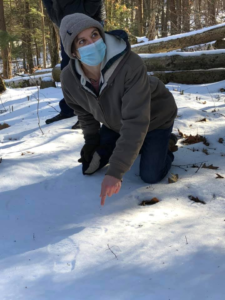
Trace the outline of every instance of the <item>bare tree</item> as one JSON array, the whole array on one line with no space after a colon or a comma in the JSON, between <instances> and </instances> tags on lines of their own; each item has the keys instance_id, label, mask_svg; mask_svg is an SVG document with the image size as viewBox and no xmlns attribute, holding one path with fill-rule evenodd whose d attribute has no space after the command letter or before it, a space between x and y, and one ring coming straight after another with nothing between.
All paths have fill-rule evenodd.
<instances>
[{"instance_id":1,"label":"bare tree","mask_svg":"<svg viewBox=\"0 0 225 300\"><path fill-rule=\"evenodd\" d=\"M2 43L1 47L1 51L3 62L3 74L4 78L10 78L12 77L11 58L11 49L10 44L7 40L7 33L5 20L4 9L3 0L0 0L0 29L2 32L2 40L5 39L4 43Z\"/></svg>"}]
</instances>

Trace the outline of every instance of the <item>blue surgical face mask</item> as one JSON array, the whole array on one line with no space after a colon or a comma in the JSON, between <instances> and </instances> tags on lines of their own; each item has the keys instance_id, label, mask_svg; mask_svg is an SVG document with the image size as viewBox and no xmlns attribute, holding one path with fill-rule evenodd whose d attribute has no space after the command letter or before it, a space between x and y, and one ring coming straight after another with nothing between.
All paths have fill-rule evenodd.
<instances>
[{"instance_id":1,"label":"blue surgical face mask","mask_svg":"<svg viewBox=\"0 0 225 300\"><path fill-rule=\"evenodd\" d=\"M100 39L94 43L91 44L77 49L80 55L80 61L87 65L92 66L96 66L102 62L105 56L106 48L106 46L102 38Z\"/></svg>"}]
</instances>

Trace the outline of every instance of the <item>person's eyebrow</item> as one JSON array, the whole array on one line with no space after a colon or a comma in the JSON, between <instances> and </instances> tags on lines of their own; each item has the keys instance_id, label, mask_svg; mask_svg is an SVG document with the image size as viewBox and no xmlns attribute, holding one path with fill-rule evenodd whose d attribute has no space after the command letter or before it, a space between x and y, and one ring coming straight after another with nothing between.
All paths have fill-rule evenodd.
<instances>
[{"instance_id":1,"label":"person's eyebrow","mask_svg":"<svg viewBox=\"0 0 225 300\"><path fill-rule=\"evenodd\" d=\"M85 39L85 37L78 37L80 38L76 37L75 40L76 44L79 40ZM98 33L98 29L96 28L90 33L93 34L96 30Z\"/></svg>"}]
</instances>

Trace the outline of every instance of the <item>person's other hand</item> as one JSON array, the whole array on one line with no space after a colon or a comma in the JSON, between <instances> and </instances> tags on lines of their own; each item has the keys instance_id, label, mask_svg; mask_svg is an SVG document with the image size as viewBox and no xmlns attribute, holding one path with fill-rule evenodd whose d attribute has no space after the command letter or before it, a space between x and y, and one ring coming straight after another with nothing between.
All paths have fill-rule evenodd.
<instances>
[{"instance_id":1,"label":"person's other hand","mask_svg":"<svg viewBox=\"0 0 225 300\"><path fill-rule=\"evenodd\" d=\"M101 201L101 205L104 205L106 197L107 196L111 197L112 195L117 193L120 191L121 185L121 180L118 179L112 176L108 175L106 175L102 183L101 188L101 195L100 193Z\"/></svg>"}]
</instances>

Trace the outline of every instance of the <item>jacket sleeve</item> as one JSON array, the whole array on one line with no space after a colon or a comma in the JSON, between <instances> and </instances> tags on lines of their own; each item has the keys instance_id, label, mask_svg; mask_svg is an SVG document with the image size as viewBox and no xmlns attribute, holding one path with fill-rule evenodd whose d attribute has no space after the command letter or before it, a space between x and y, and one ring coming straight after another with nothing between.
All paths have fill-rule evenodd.
<instances>
[{"instance_id":1,"label":"jacket sleeve","mask_svg":"<svg viewBox=\"0 0 225 300\"><path fill-rule=\"evenodd\" d=\"M75 100L63 85L62 83L62 88L64 96L64 98L68 106L72 108L74 111L74 112L78 117L79 123L80 121L81 128L83 131L84 136L85 140L88 139L88 136L93 135L95 135L99 133L100 123L96 120L95 119L92 114L91 114L82 108L80 105L76 104Z\"/></svg>"},{"instance_id":2,"label":"jacket sleeve","mask_svg":"<svg viewBox=\"0 0 225 300\"><path fill-rule=\"evenodd\" d=\"M143 143L149 127L150 121L150 109L151 95L149 81L145 66L142 64L135 70L130 69L125 78L125 92L122 98L122 106L121 110L122 116L122 126L120 132L120 138L117 140L116 147L109 161L110 164L106 174L122 180L124 173L128 171L138 155Z\"/></svg>"}]
</instances>

